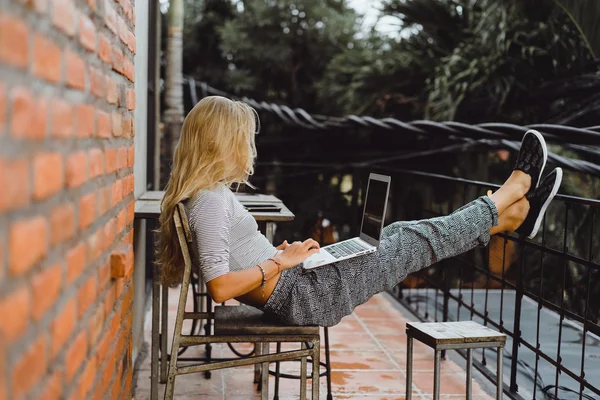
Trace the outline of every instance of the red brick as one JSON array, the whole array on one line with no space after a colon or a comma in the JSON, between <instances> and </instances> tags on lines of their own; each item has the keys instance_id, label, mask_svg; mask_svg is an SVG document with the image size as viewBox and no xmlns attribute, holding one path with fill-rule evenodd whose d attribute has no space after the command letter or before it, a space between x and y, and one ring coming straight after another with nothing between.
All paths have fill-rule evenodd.
<instances>
[{"instance_id":1,"label":"red brick","mask_svg":"<svg viewBox=\"0 0 600 400\"><path fill-rule=\"evenodd\" d=\"M74 107L69 103L58 98L54 98L51 103L52 117L52 134L56 137L60 137L62 138L72 136L74 131Z\"/></svg>"},{"instance_id":2,"label":"red brick","mask_svg":"<svg viewBox=\"0 0 600 400\"><path fill-rule=\"evenodd\" d=\"M109 173L116 171L117 167L117 149L112 148L114 149L107 149L106 152L106 172Z\"/></svg>"},{"instance_id":3,"label":"red brick","mask_svg":"<svg viewBox=\"0 0 600 400\"><path fill-rule=\"evenodd\" d=\"M107 75L106 78L106 101L111 104L118 104L120 95L119 92L120 92L119 87L116 82Z\"/></svg>"},{"instance_id":4,"label":"red brick","mask_svg":"<svg viewBox=\"0 0 600 400\"><path fill-rule=\"evenodd\" d=\"M87 16L81 13L79 20L79 40L83 47L88 50L92 52L96 52L96 28L92 20Z\"/></svg>"},{"instance_id":5,"label":"red brick","mask_svg":"<svg viewBox=\"0 0 600 400\"><path fill-rule=\"evenodd\" d=\"M73 377L78 370L85 358L87 353L87 338L86 331L82 331L76 338L67 352L65 359L66 369L66 380L68 384L71 381Z\"/></svg>"},{"instance_id":6,"label":"red brick","mask_svg":"<svg viewBox=\"0 0 600 400\"><path fill-rule=\"evenodd\" d=\"M6 90L4 85L1 81L0 84L0 137L4 132L4 127L6 119L6 108L7 104L6 95Z\"/></svg>"},{"instance_id":7,"label":"red brick","mask_svg":"<svg viewBox=\"0 0 600 400\"><path fill-rule=\"evenodd\" d=\"M77 297L78 303L78 317L80 320L85 313L94 302L96 299L96 280L95 276L91 276L81 288L79 289Z\"/></svg>"},{"instance_id":8,"label":"red brick","mask_svg":"<svg viewBox=\"0 0 600 400\"><path fill-rule=\"evenodd\" d=\"M0 334L8 343L12 342L22 337L25 333L28 325L31 306L30 291L27 286L21 286L19 289L15 290L7 296L0 298L0 314L3 318L0 318Z\"/></svg>"},{"instance_id":9,"label":"red brick","mask_svg":"<svg viewBox=\"0 0 600 400\"><path fill-rule=\"evenodd\" d=\"M126 107L130 110L134 110L136 106L136 102L135 91L134 89L127 89L126 94Z\"/></svg>"},{"instance_id":10,"label":"red brick","mask_svg":"<svg viewBox=\"0 0 600 400\"><path fill-rule=\"evenodd\" d=\"M25 21L15 17L7 15L0 15L0 60L4 64L20 68L26 68L28 65L29 39L28 41L29 29Z\"/></svg>"},{"instance_id":11,"label":"red brick","mask_svg":"<svg viewBox=\"0 0 600 400\"><path fill-rule=\"evenodd\" d=\"M111 116L111 119L112 133L114 137L119 137L123 136L123 123L121 114L118 112L113 112Z\"/></svg>"},{"instance_id":12,"label":"red brick","mask_svg":"<svg viewBox=\"0 0 600 400\"><path fill-rule=\"evenodd\" d=\"M104 229L104 250L107 250L113 243L115 239L116 232L115 231L116 219L112 218L105 224Z\"/></svg>"},{"instance_id":13,"label":"red brick","mask_svg":"<svg viewBox=\"0 0 600 400\"><path fill-rule=\"evenodd\" d=\"M97 136L101 138L110 138L111 134L111 121L110 116L108 113L101 111L96 111L97 121Z\"/></svg>"},{"instance_id":14,"label":"red brick","mask_svg":"<svg viewBox=\"0 0 600 400\"><path fill-rule=\"evenodd\" d=\"M71 283L80 276L85 268L86 262L86 249L84 244L80 244L68 252L67 257L67 284Z\"/></svg>"},{"instance_id":15,"label":"red brick","mask_svg":"<svg viewBox=\"0 0 600 400\"><path fill-rule=\"evenodd\" d=\"M116 288L113 284L106 293L104 304L105 308L105 314L108 316L112 311L114 307L114 304L116 300ZM111 335L107 335L111 337L113 336Z\"/></svg>"},{"instance_id":16,"label":"red brick","mask_svg":"<svg viewBox=\"0 0 600 400\"><path fill-rule=\"evenodd\" d=\"M67 34L73 36L75 32L75 12L76 8L73 0L52 0L52 23L57 27Z\"/></svg>"},{"instance_id":17,"label":"red brick","mask_svg":"<svg viewBox=\"0 0 600 400\"><path fill-rule=\"evenodd\" d=\"M90 194L83 196L79 199L79 229L82 230L90 226L93 222L95 218L96 214L96 206L94 193L90 193Z\"/></svg>"},{"instance_id":18,"label":"red brick","mask_svg":"<svg viewBox=\"0 0 600 400\"><path fill-rule=\"evenodd\" d=\"M66 80L67 86L77 89L81 90L85 89L85 76L86 66L84 60L76 54L68 50L66 52Z\"/></svg>"},{"instance_id":19,"label":"red brick","mask_svg":"<svg viewBox=\"0 0 600 400\"><path fill-rule=\"evenodd\" d=\"M61 51L59 47L42 34L36 33L34 37L33 64L33 71L34 75L51 82L58 82L61 77L62 64Z\"/></svg>"},{"instance_id":20,"label":"red brick","mask_svg":"<svg viewBox=\"0 0 600 400\"><path fill-rule=\"evenodd\" d=\"M94 67L89 67L90 88L90 92L94 95L100 98L105 98L105 78L101 71Z\"/></svg>"},{"instance_id":21,"label":"red brick","mask_svg":"<svg viewBox=\"0 0 600 400\"><path fill-rule=\"evenodd\" d=\"M38 13L42 14L46 13L48 7L47 6L47 0L33 0L34 5L35 9Z\"/></svg>"},{"instance_id":22,"label":"red brick","mask_svg":"<svg viewBox=\"0 0 600 400\"><path fill-rule=\"evenodd\" d=\"M123 63L123 73L131 82L135 82L134 70L134 66L132 61L128 58L125 58L124 62Z\"/></svg>"},{"instance_id":23,"label":"red brick","mask_svg":"<svg viewBox=\"0 0 600 400\"><path fill-rule=\"evenodd\" d=\"M123 197L122 184L122 180L117 180L119 181L114 182L112 186L112 206L114 207L117 203L121 201Z\"/></svg>"},{"instance_id":24,"label":"red brick","mask_svg":"<svg viewBox=\"0 0 600 400\"><path fill-rule=\"evenodd\" d=\"M126 168L127 166L128 153L127 150L129 150L125 147L120 147L117 152L117 168L119 169Z\"/></svg>"},{"instance_id":25,"label":"red brick","mask_svg":"<svg viewBox=\"0 0 600 400\"><path fill-rule=\"evenodd\" d=\"M32 315L35 320L40 320L43 316L57 300L61 288L62 266L60 263L52 266L43 271L38 273L33 277L32 284L33 302Z\"/></svg>"},{"instance_id":26,"label":"red brick","mask_svg":"<svg viewBox=\"0 0 600 400\"><path fill-rule=\"evenodd\" d=\"M0 212L4 211L13 210L28 205L30 201L30 190L29 167L28 161L23 159L19 160L8 160L0 158L0 188L3 188L3 193L0 197Z\"/></svg>"},{"instance_id":27,"label":"red brick","mask_svg":"<svg viewBox=\"0 0 600 400\"><path fill-rule=\"evenodd\" d=\"M129 138L133 137L133 119L130 115L125 115L123 119L123 135L125 138Z\"/></svg>"},{"instance_id":28,"label":"red brick","mask_svg":"<svg viewBox=\"0 0 600 400\"><path fill-rule=\"evenodd\" d=\"M86 138L94 136L94 107L90 105L84 104L78 104L76 109L77 119L77 133L78 137L82 138Z\"/></svg>"},{"instance_id":29,"label":"red brick","mask_svg":"<svg viewBox=\"0 0 600 400\"><path fill-rule=\"evenodd\" d=\"M127 43L128 47L133 54L136 54L136 38L133 32L129 31L131 32L128 32L128 38Z\"/></svg>"},{"instance_id":30,"label":"red brick","mask_svg":"<svg viewBox=\"0 0 600 400\"><path fill-rule=\"evenodd\" d=\"M67 162L66 183L69 188L77 187L81 185L86 182L87 176L86 169L87 171L87 154L82 151L71 154L67 157Z\"/></svg>"},{"instance_id":31,"label":"red brick","mask_svg":"<svg viewBox=\"0 0 600 400\"><path fill-rule=\"evenodd\" d=\"M129 18L131 10L131 5L129 1L120 1L121 4L125 15Z\"/></svg>"},{"instance_id":32,"label":"red brick","mask_svg":"<svg viewBox=\"0 0 600 400\"><path fill-rule=\"evenodd\" d=\"M89 170L90 178L95 178L102 175L104 172L104 156L103 151L97 148L89 150Z\"/></svg>"},{"instance_id":33,"label":"red brick","mask_svg":"<svg viewBox=\"0 0 600 400\"><path fill-rule=\"evenodd\" d=\"M123 43L127 45L128 39L129 28L123 17L119 16L117 17L118 31L119 37Z\"/></svg>"},{"instance_id":34,"label":"red brick","mask_svg":"<svg viewBox=\"0 0 600 400\"><path fill-rule=\"evenodd\" d=\"M123 72L124 64L124 55L122 51L117 47L113 47L112 50L112 68L116 71L121 73Z\"/></svg>"},{"instance_id":35,"label":"red brick","mask_svg":"<svg viewBox=\"0 0 600 400\"><path fill-rule=\"evenodd\" d=\"M64 387L63 380L64 373L62 370L58 370L52 375L41 392L37 400L54 400L62 398L63 388Z\"/></svg>"},{"instance_id":36,"label":"red brick","mask_svg":"<svg viewBox=\"0 0 600 400\"><path fill-rule=\"evenodd\" d=\"M106 285L110 280L110 259L107 260L107 261L103 263L103 265L99 267L98 274L99 286L99 290L97 291L101 292Z\"/></svg>"},{"instance_id":37,"label":"red brick","mask_svg":"<svg viewBox=\"0 0 600 400\"><path fill-rule=\"evenodd\" d=\"M135 150L134 146L131 146L128 150L128 167L132 167L134 164L135 154Z\"/></svg>"},{"instance_id":38,"label":"red brick","mask_svg":"<svg viewBox=\"0 0 600 400\"><path fill-rule=\"evenodd\" d=\"M105 18L104 18L106 26L115 34L117 34L117 24L116 20L117 16L116 11L113 4L115 2L111 0L104 0L104 6Z\"/></svg>"},{"instance_id":39,"label":"red brick","mask_svg":"<svg viewBox=\"0 0 600 400\"><path fill-rule=\"evenodd\" d=\"M58 153L39 153L34 156L33 162L34 170L34 187L33 196L37 200L45 198L54 194L64 187L64 168L62 155Z\"/></svg>"},{"instance_id":40,"label":"red brick","mask_svg":"<svg viewBox=\"0 0 600 400\"><path fill-rule=\"evenodd\" d=\"M134 218L135 203L132 200L127 206L127 210L128 214L127 223L129 223L133 222Z\"/></svg>"},{"instance_id":41,"label":"red brick","mask_svg":"<svg viewBox=\"0 0 600 400\"><path fill-rule=\"evenodd\" d=\"M48 226L46 220L42 217L36 217L25 220L17 220L11 226L9 232L9 270L13 276L22 274L28 271L38 262L45 257L48 249Z\"/></svg>"},{"instance_id":42,"label":"red brick","mask_svg":"<svg viewBox=\"0 0 600 400\"><path fill-rule=\"evenodd\" d=\"M124 230L126 225L126 210L124 209L119 212L116 222L117 221L116 225L117 233L118 234Z\"/></svg>"},{"instance_id":43,"label":"red brick","mask_svg":"<svg viewBox=\"0 0 600 400\"><path fill-rule=\"evenodd\" d=\"M48 363L46 356L47 340L45 335L42 335L28 348L17 363L12 374L13 398L18 399L23 398L25 394L29 393L41 379L45 374Z\"/></svg>"},{"instance_id":44,"label":"red brick","mask_svg":"<svg viewBox=\"0 0 600 400\"><path fill-rule=\"evenodd\" d=\"M75 218L74 209L73 204L67 203L56 206L51 212L50 217L50 233L51 231L50 244L53 246L69 239L75 234Z\"/></svg>"},{"instance_id":45,"label":"red brick","mask_svg":"<svg viewBox=\"0 0 600 400\"><path fill-rule=\"evenodd\" d=\"M111 186L107 186L107 187L99 189L97 192L98 215L98 217L103 215L110 209L111 205L111 195L112 191Z\"/></svg>"},{"instance_id":46,"label":"red brick","mask_svg":"<svg viewBox=\"0 0 600 400\"><path fill-rule=\"evenodd\" d=\"M42 99L36 102L35 98L29 90L20 86L12 90L12 111L11 132L13 136L17 138L38 139L44 139L46 132L47 108L46 101Z\"/></svg>"},{"instance_id":47,"label":"red brick","mask_svg":"<svg viewBox=\"0 0 600 400\"><path fill-rule=\"evenodd\" d=\"M112 50L110 41L104 34L100 34L99 37L99 42L98 53L100 60L108 64L111 63L111 58Z\"/></svg>"},{"instance_id":48,"label":"red brick","mask_svg":"<svg viewBox=\"0 0 600 400\"><path fill-rule=\"evenodd\" d=\"M99 369L104 360L110 354L110 350L113 344L114 339L110 334L105 334L100 341L97 348L97 366ZM109 360L109 364L111 363Z\"/></svg>"},{"instance_id":49,"label":"red brick","mask_svg":"<svg viewBox=\"0 0 600 400\"><path fill-rule=\"evenodd\" d=\"M103 328L104 324L104 306L99 306L90 321L90 348L94 346L99 338Z\"/></svg>"},{"instance_id":50,"label":"red brick","mask_svg":"<svg viewBox=\"0 0 600 400\"><path fill-rule=\"evenodd\" d=\"M51 325L50 329L52 338L51 357L53 358L60 352L73 331L75 325L76 315L76 306L75 299L71 297L63 307L60 313Z\"/></svg>"},{"instance_id":51,"label":"red brick","mask_svg":"<svg viewBox=\"0 0 600 400\"><path fill-rule=\"evenodd\" d=\"M102 386L105 390L105 395L107 394L110 383L113 379L115 372L115 360L113 359L109 359L105 367L102 377ZM115 387L117 384L119 379L115 379ZM115 398L119 398L117 397L112 397Z\"/></svg>"},{"instance_id":52,"label":"red brick","mask_svg":"<svg viewBox=\"0 0 600 400\"><path fill-rule=\"evenodd\" d=\"M92 387L96 374L95 363L91 362L88 362L85 367L84 371L81 377L77 393L77 399L87 399L90 391Z\"/></svg>"}]
</instances>

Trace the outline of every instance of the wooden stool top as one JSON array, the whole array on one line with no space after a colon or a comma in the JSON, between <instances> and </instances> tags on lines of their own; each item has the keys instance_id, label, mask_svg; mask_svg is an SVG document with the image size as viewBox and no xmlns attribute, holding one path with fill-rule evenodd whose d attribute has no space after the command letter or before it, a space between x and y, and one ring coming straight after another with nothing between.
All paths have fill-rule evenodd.
<instances>
[{"instance_id":1,"label":"wooden stool top","mask_svg":"<svg viewBox=\"0 0 600 400\"><path fill-rule=\"evenodd\" d=\"M506 335L493 330L487 327L473 321L458 321L456 322L429 322L425 323L415 322L407 322L406 334L410 337L412 337L434 348L458 348L483 347L487 344L491 347L495 347L499 345L503 347L506 342Z\"/></svg>"},{"instance_id":2,"label":"wooden stool top","mask_svg":"<svg viewBox=\"0 0 600 400\"><path fill-rule=\"evenodd\" d=\"M253 307L244 305L237 306L219 306L215 307L214 329L215 335L315 335L319 335L320 331L318 326L303 326L287 325L275 320L271 319L261 311Z\"/></svg>"}]
</instances>

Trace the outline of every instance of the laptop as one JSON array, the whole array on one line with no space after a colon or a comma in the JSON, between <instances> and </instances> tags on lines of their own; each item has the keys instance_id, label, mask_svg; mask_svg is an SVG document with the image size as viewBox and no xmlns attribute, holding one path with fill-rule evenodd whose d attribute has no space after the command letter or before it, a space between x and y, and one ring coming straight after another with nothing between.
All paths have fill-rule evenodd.
<instances>
[{"instance_id":1,"label":"laptop","mask_svg":"<svg viewBox=\"0 0 600 400\"><path fill-rule=\"evenodd\" d=\"M303 262L303 269L311 269L330 264L335 262L352 258L375 252L378 248L385 217L391 177L388 176L371 173L369 177L361 226L360 236L356 237L334 244L322 247L318 253L312 255Z\"/></svg>"}]
</instances>

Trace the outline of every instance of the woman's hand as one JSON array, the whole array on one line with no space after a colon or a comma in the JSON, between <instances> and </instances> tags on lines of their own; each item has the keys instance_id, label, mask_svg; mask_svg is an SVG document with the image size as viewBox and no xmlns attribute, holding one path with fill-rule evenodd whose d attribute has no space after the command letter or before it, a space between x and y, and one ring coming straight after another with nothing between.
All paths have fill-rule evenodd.
<instances>
[{"instance_id":1,"label":"woman's hand","mask_svg":"<svg viewBox=\"0 0 600 400\"><path fill-rule=\"evenodd\" d=\"M287 245L278 257L282 269L289 269L299 264L312 255L318 253L320 249L319 243L312 239L308 239L303 242L297 241ZM285 241L280 247L287 243Z\"/></svg>"},{"instance_id":2,"label":"woman's hand","mask_svg":"<svg viewBox=\"0 0 600 400\"><path fill-rule=\"evenodd\" d=\"M285 250L289 245L287 241L288 240L284 240L284 242L275 248L278 250Z\"/></svg>"}]
</instances>

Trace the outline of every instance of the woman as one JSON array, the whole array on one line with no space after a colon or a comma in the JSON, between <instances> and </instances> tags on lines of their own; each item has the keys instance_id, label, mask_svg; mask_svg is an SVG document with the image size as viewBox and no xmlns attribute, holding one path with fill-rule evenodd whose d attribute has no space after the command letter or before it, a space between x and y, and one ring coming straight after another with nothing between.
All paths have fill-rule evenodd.
<instances>
[{"instance_id":1,"label":"woman","mask_svg":"<svg viewBox=\"0 0 600 400\"><path fill-rule=\"evenodd\" d=\"M255 220L236 199L229 187L235 183L248 183L256 153L254 138L258 119L254 110L243 103L214 96L205 98L194 107L185 119L179 143L175 151L172 172L162 205L159 257L165 284L180 283L184 263L172 219L177 202L184 202L193 236L192 260L201 273L213 300L218 303L234 298L263 310L290 324L332 326L375 294L394 287L409 274L439 261L487 244L491 235L506 231L516 231L531 238L536 234L546 208L558 190L563 172L558 168L540 182L540 175L545 165L547 153L543 136L532 130L525 135L515 169L500 189L469 203L448 216L419 221L396 222L384 228L378 252L310 270L303 270L300 263L319 250L319 244L311 239L290 244L284 242L275 249L259 231Z\"/></svg>"}]
</instances>

